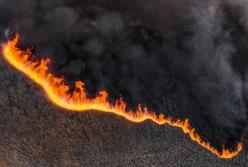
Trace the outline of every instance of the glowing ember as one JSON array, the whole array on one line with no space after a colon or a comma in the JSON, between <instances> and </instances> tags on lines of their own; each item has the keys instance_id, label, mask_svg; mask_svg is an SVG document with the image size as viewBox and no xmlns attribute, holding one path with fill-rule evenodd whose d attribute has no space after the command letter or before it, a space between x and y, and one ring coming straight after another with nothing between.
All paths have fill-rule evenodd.
<instances>
[{"instance_id":1,"label":"glowing ember","mask_svg":"<svg viewBox=\"0 0 248 167\"><path fill-rule=\"evenodd\" d=\"M210 143L205 141L196 133L194 128L192 128L188 120L177 120L164 116L163 114L157 115L146 108L142 108L139 104L137 111L127 111L126 104L122 99L116 100L115 104L110 104L108 101L108 94L106 91L102 91L94 98L88 98L85 90L85 86L83 82L79 81L75 83L75 87L73 92L69 92L69 86L65 85L64 78L55 76L48 71L48 64L50 61L49 59L45 59L37 60L32 54L30 50L23 51L17 47L19 40L19 35L16 35L16 38L7 42L7 43L3 45L3 55L6 60L14 67L26 75L32 80L43 88L50 100L56 105L60 107L71 111L80 112L96 110L101 112L112 113L125 118L130 121L138 123L146 120L150 120L154 122L159 125L168 124L172 126L177 127L182 129L184 133L188 134L191 139L214 154L221 158L231 158L239 154L242 149L242 143L237 143L235 150L229 150L223 147L221 151L218 151L216 148L212 147Z\"/></svg>"}]
</instances>

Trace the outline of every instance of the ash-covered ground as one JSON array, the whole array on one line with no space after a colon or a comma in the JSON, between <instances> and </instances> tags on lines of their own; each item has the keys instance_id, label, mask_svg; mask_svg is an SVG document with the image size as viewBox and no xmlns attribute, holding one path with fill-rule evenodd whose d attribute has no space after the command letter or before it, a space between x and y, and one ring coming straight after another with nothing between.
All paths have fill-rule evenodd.
<instances>
[{"instance_id":1,"label":"ash-covered ground","mask_svg":"<svg viewBox=\"0 0 248 167\"><path fill-rule=\"evenodd\" d=\"M230 0L219 1L215 0L200 1L196 0L175 1L163 0L128 0L122 1L110 0L87 0L82 2L78 0L11 0L0 0L0 31L4 42L17 31L22 37L20 46L24 48L29 46L38 57L50 57L52 61L51 70L58 75L64 75L69 85L78 80L84 81L89 95L93 96L100 90L107 90L110 95L110 102L122 96L133 110L139 103L158 113L162 113L175 118L189 118L192 125L201 136L219 150L223 145L231 149L235 147L237 141L245 142L245 130L247 126L247 65L248 17L246 0L238 0L234 2ZM52 106L44 95L40 95L41 90L27 84L28 79L13 73L1 58L1 92L0 101L1 107L0 122L2 135L0 139L1 163L5 166L74 166L98 166L107 165L111 166L150 165L164 166L193 165L197 166L222 165L244 166L248 163L246 150L236 159L229 161L222 161L193 142L178 130L167 126L160 126L149 123L137 125L111 115L107 115L96 113L91 114L85 113L79 114L62 111Z\"/></svg>"}]
</instances>

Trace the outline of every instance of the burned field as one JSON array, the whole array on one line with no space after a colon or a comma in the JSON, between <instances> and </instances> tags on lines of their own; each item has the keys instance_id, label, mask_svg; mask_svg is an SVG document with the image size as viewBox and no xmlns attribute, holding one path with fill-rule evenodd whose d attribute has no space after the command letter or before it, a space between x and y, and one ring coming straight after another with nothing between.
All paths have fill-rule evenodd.
<instances>
[{"instance_id":1,"label":"burned field","mask_svg":"<svg viewBox=\"0 0 248 167\"><path fill-rule=\"evenodd\" d=\"M3 12L2 27L2 41L3 52L1 60L1 122L1 162L3 166L139 166L149 165L166 166L204 166L217 165L244 166L247 162L247 77L246 73L247 65L246 52L248 48L246 44L247 39L246 14L245 2L217 1L197 2L189 0L187 5L183 5L178 1L173 2L162 0L153 5L150 1L144 2L138 1L129 3L97 1L86 2L74 1L54 1L50 2L30 1L14 1L12 5L5 4L3 0L0 6ZM79 80L84 83L85 89L79 94L86 93L88 99L95 99L101 90L105 90L108 94L108 105L114 105L116 99L123 98L128 110L135 114L122 117L115 109L109 113L101 113L108 109L101 99L89 104L88 110L82 109L86 105L85 100L79 99L76 103L81 105L72 105L74 98L65 99L65 95L73 94L74 82ZM71 87L66 94L58 93L56 86L60 88L61 84L56 84L49 95L47 87L41 84L22 69L26 66L37 74L37 78L43 78L49 71L55 76L64 75L63 83ZM35 59L50 58L51 64L45 66L50 70L42 70L40 62L33 66L29 66L34 60L30 58L25 62L18 58L23 56L24 52L28 46ZM8 41L13 39L17 32L22 37L16 46L21 52L12 52L6 51ZM137 116L136 108L140 104L156 114L155 121L143 121L150 118L143 109ZM167 124L168 118L156 117L160 114L178 120L189 120L190 126L185 128L180 121ZM7 57L18 60L16 67ZM54 97L64 99L63 103L57 103ZM237 152L238 143L242 144L242 148ZM50 80L44 80L47 84L51 87ZM15 68L21 73L15 72L11 67ZM225 158L234 158L230 160L218 159ZM22 7L17 10L17 6Z\"/></svg>"}]
</instances>

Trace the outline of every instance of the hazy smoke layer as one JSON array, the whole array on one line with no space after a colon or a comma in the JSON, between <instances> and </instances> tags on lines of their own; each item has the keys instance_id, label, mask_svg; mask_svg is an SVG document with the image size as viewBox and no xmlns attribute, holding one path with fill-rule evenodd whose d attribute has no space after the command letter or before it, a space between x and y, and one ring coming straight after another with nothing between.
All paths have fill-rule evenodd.
<instances>
[{"instance_id":1,"label":"hazy smoke layer","mask_svg":"<svg viewBox=\"0 0 248 167\"><path fill-rule=\"evenodd\" d=\"M76 80L82 80L86 83L89 94L94 96L97 91L104 89L110 91L110 101L122 95L132 109L139 103L143 104L157 112L162 112L167 115L184 118L188 117L202 136L218 145L226 144L232 147L233 141L239 139L245 125L247 113L246 109L247 79L246 73L248 64L246 56L248 49L246 45L248 25L247 0L226 1L208 0L209 1L189 0L184 1L178 0L124 0L83 0L51 0L0 0L0 29L3 38L9 38L16 30L22 34L22 46L34 46L34 52L39 56L51 57L53 64L52 69L55 73L64 75L70 83Z\"/></svg>"}]
</instances>

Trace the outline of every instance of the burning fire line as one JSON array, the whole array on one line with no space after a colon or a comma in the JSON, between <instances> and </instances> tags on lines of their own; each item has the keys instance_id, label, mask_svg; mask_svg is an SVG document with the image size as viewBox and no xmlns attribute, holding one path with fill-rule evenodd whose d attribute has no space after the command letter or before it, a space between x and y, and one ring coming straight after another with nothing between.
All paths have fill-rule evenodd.
<instances>
[{"instance_id":1,"label":"burning fire line","mask_svg":"<svg viewBox=\"0 0 248 167\"><path fill-rule=\"evenodd\" d=\"M104 91L99 92L95 98L88 98L85 90L85 86L83 82L79 81L75 83L75 87L72 93L68 90L70 89L64 82L64 78L55 76L49 72L48 65L51 61L49 59L45 59L37 60L30 50L28 49L24 51L17 47L17 45L20 39L18 33L15 38L9 41L3 45L3 56L9 64L10 64L15 68L29 77L34 82L42 87L50 100L56 105L64 109L76 112L82 112L96 110L101 112L112 113L122 117L132 122L140 123L146 120L150 120L154 122L159 125L168 124L174 127L180 128L186 134L188 134L191 139L200 145L219 157L225 159L229 159L234 157L238 155L241 151L243 146L241 142L238 142L236 147L234 150L230 150L223 147L221 151L220 151L215 148L208 142L203 140L200 136L190 124L188 119L182 120L177 119L173 119L162 114L158 115L151 111L146 108L142 108L141 105L138 106L137 111L127 110L125 101L121 100L123 99L116 100L114 104L110 104L108 100L108 93Z\"/></svg>"}]
</instances>

